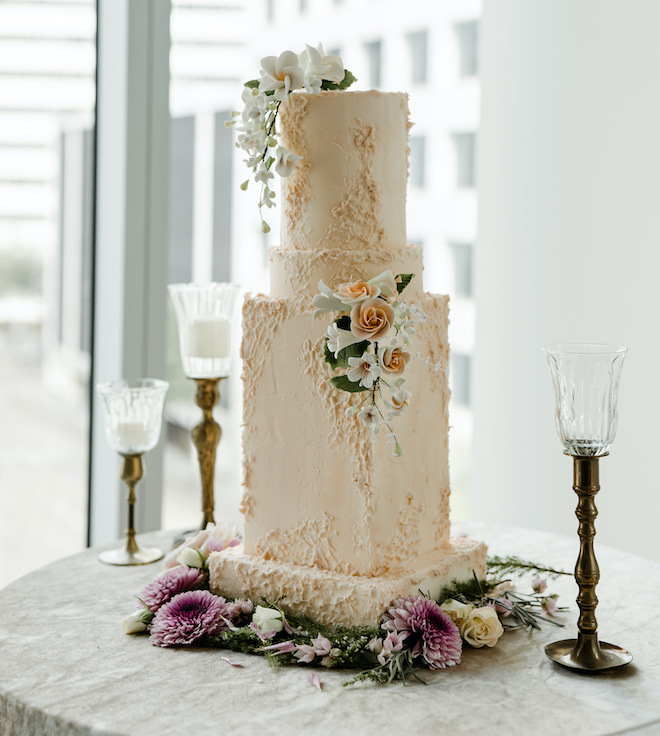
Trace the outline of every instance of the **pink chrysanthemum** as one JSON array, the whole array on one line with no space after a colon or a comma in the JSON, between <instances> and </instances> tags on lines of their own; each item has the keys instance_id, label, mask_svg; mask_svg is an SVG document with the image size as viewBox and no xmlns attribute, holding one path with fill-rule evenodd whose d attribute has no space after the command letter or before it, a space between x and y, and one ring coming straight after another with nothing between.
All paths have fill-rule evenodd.
<instances>
[{"instance_id":1,"label":"pink chrysanthemum","mask_svg":"<svg viewBox=\"0 0 660 736\"><path fill-rule=\"evenodd\" d=\"M153 645L165 647L191 644L205 636L215 634L227 629L228 607L225 599L204 590L195 590L179 594L160 607L155 616L150 627L150 641Z\"/></svg>"},{"instance_id":2,"label":"pink chrysanthemum","mask_svg":"<svg viewBox=\"0 0 660 736\"><path fill-rule=\"evenodd\" d=\"M419 596L413 596L395 601L384 615L382 628L387 631L398 633L401 639L405 639L405 645L411 648L413 656L421 656L431 670L460 663L462 644L459 629L447 614L441 610L437 603L430 599Z\"/></svg>"},{"instance_id":3,"label":"pink chrysanthemum","mask_svg":"<svg viewBox=\"0 0 660 736\"><path fill-rule=\"evenodd\" d=\"M180 593L194 589L200 584L203 578L203 573L198 569L182 566L178 566L167 571L160 577L145 586L138 597L142 600L150 611L154 613L164 604Z\"/></svg>"}]
</instances>

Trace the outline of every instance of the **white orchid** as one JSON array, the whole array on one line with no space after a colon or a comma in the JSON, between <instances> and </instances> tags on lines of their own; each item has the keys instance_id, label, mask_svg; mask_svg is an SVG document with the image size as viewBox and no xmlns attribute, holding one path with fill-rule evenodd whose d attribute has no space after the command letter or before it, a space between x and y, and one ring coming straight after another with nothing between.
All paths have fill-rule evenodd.
<instances>
[{"instance_id":1,"label":"white orchid","mask_svg":"<svg viewBox=\"0 0 660 736\"><path fill-rule=\"evenodd\" d=\"M312 77L316 77L321 80L326 80L338 84L343 80L345 72L343 63L340 57L336 55L326 55L320 42L316 48L306 44L306 49L300 54L300 64L304 68L306 80Z\"/></svg>"},{"instance_id":2,"label":"white orchid","mask_svg":"<svg viewBox=\"0 0 660 736\"><path fill-rule=\"evenodd\" d=\"M275 170L277 174L284 178L290 176L293 171L293 169L299 166L302 159L302 157L280 146L277 149L275 163Z\"/></svg>"},{"instance_id":3,"label":"white orchid","mask_svg":"<svg viewBox=\"0 0 660 736\"><path fill-rule=\"evenodd\" d=\"M283 101L291 91L302 88L305 78L305 74L299 63L298 55L288 49L278 56L266 56L261 60L262 76L259 85L259 92L273 92L276 100Z\"/></svg>"}]
</instances>

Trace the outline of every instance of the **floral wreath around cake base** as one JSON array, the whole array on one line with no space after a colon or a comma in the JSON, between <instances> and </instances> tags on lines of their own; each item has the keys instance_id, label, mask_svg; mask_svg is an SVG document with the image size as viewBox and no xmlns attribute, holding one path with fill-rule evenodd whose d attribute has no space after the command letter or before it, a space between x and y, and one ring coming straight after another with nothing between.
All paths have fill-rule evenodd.
<instances>
[{"instance_id":1,"label":"floral wreath around cake base","mask_svg":"<svg viewBox=\"0 0 660 736\"><path fill-rule=\"evenodd\" d=\"M208 554L239 543L237 537L227 542L217 535L209 534L200 546L184 546L171 562L175 565L144 587L138 597L143 608L121 620L127 634L148 633L151 644L163 647L206 646L265 656L273 666L279 663L362 670L343 684L348 685L365 680L386 683L413 677L422 682L416 672L417 668L438 669L459 664L464 644L472 648L494 647L506 629L537 628L544 622L563 627L553 616L558 611L557 594L546 594L547 582L539 574L553 578L568 573L514 557L489 557L486 578L453 583L444 589L435 601L423 593L394 601L383 614L380 628L327 626L304 616L285 612L286 601L231 599L209 591ZM521 593L506 576L510 574L536 573L530 593ZM320 689L321 681L318 672L310 669L309 681ZM230 665L241 666L240 662L223 657Z\"/></svg>"}]
</instances>

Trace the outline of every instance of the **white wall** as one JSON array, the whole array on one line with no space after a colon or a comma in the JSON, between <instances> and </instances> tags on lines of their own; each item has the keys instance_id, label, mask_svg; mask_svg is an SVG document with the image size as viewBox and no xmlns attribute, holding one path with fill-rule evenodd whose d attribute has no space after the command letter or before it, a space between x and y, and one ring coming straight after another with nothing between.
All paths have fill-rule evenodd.
<instances>
[{"instance_id":1,"label":"white wall","mask_svg":"<svg viewBox=\"0 0 660 736\"><path fill-rule=\"evenodd\" d=\"M655 444L660 438L660 415L658 315L660 307L660 101L658 91L660 4L657 0L502 0L484 4L482 31L482 119L479 144L480 233L476 265L477 328L475 370L475 476L471 517L575 534L572 459L564 456L555 433L550 378L540 346L549 342L587 341L620 343L630 348L622 376L619 431L610 456L602 460L597 541L660 560L660 493Z\"/></svg>"}]
</instances>

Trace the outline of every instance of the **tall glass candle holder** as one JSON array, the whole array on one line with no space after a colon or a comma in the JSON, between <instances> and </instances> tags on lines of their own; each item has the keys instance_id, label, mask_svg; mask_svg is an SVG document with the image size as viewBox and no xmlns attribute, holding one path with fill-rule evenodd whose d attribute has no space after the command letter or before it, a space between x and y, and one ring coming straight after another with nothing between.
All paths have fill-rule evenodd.
<instances>
[{"instance_id":1,"label":"tall glass candle holder","mask_svg":"<svg viewBox=\"0 0 660 736\"><path fill-rule=\"evenodd\" d=\"M197 386L195 401L203 413L202 421L192 429L191 434L199 460L202 487L202 528L214 520L214 480L216 453L222 430L212 416L212 410L219 400L219 380L229 376L231 348L231 324L234 309L240 286L232 283L211 283L207 284L175 284L167 286L175 308L178 327L181 358L185 374L196 382Z\"/></svg>"},{"instance_id":2,"label":"tall glass candle holder","mask_svg":"<svg viewBox=\"0 0 660 736\"><path fill-rule=\"evenodd\" d=\"M156 446L160 436L164 401L169 384L165 381L154 379L139 379L132 381L122 380L98 384L96 388L102 399L107 440L110 447L118 452L122 458L120 476L128 487L128 527L124 544L120 549L101 552L99 558L102 562L115 565L138 565L150 563L162 558L163 552L156 548L139 548L135 539L134 505L136 500L135 485L143 477L142 455Z\"/></svg>"},{"instance_id":3,"label":"tall glass candle holder","mask_svg":"<svg viewBox=\"0 0 660 736\"><path fill-rule=\"evenodd\" d=\"M607 455L615 436L618 416L617 403L620 376L627 348L621 346L590 344L558 344L544 346L553 381L556 409L555 414L557 429L565 453L573 457L574 469L573 488L578 497L577 514L580 549L575 571L575 576L579 589L577 600L579 611L577 639L558 641L546 646L545 651L548 657L564 667L582 671L602 671L622 666L632 661L632 655L620 647L598 640L595 610L598 603L595 590L600 577L600 573L593 547L596 513L595 496L599 489L599 458Z\"/></svg>"}]
</instances>

